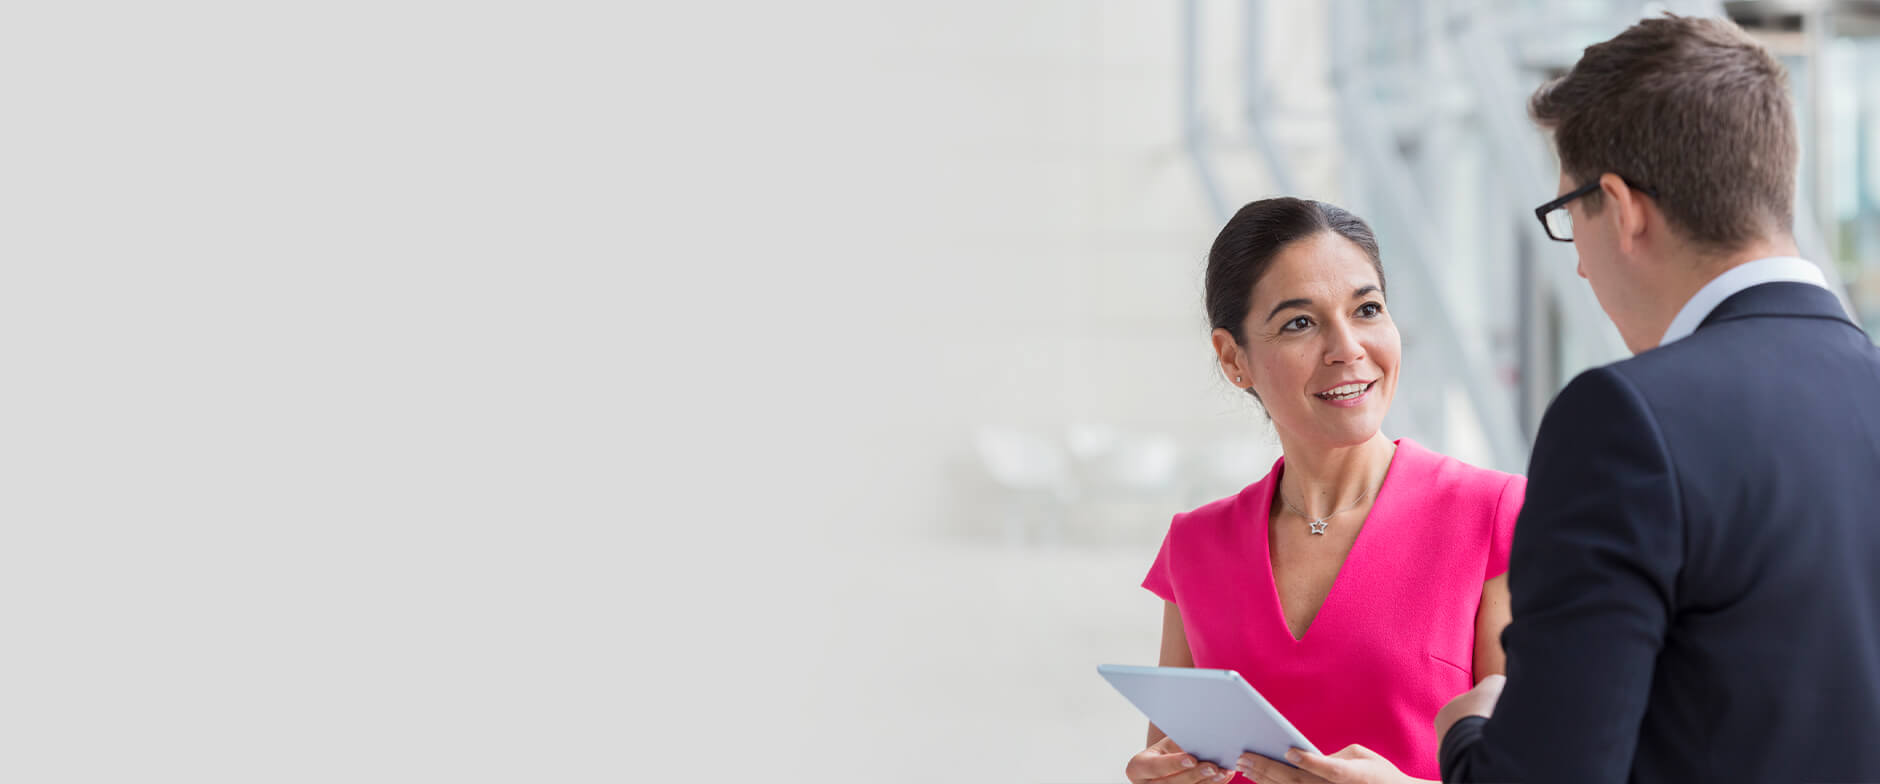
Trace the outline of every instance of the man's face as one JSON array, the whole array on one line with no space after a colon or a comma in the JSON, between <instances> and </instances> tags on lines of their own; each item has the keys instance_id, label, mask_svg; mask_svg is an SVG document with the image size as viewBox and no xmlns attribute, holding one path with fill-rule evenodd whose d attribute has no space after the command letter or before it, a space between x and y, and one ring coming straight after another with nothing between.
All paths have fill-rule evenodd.
<instances>
[{"instance_id":1,"label":"man's face","mask_svg":"<svg viewBox=\"0 0 1880 784\"><path fill-rule=\"evenodd\" d=\"M1579 260L1578 273L1588 281L1603 310L1618 329L1629 350L1637 353L1656 346L1661 335L1645 335L1641 324L1641 289L1633 275L1637 268L1636 262L1619 249L1616 211L1610 200L1603 192L1576 199L1566 206L1572 220L1573 245ZM1581 185L1562 172L1558 194L1563 196Z\"/></svg>"}]
</instances>

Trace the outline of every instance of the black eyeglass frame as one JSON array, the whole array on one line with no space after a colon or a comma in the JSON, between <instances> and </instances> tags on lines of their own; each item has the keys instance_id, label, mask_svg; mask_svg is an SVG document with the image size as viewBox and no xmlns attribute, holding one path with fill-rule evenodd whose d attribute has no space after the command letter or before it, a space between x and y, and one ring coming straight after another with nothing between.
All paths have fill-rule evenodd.
<instances>
[{"instance_id":1,"label":"black eyeglass frame","mask_svg":"<svg viewBox=\"0 0 1880 784\"><path fill-rule=\"evenodd\" d=\"M1596 178L1572 191L1535 208L1534 212L1549 239L1561 242L1572 242L1572 237L1564 238L1555 236L1547 221L1547 214L1562 207L1575 200L1601 188L1599 179ZM1659 197L1655 188L1638 184L1621 175L1620 179L1627 187L1641 192L1655 199Z\"/></svg>"}]
</instances>

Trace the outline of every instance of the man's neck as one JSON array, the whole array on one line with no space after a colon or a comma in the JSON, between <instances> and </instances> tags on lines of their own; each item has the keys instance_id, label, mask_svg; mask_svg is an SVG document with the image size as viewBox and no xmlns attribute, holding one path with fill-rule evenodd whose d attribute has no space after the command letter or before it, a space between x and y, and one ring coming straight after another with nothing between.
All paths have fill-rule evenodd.
<instances>
[{"instance_id":1,"label":"man's neck","mask_svg":"<svg viewBox=\"0 0 1880 784\"><path fill-rule=\"evenodd\" d=\"M1663 282L1656 288L1662 293L1655 298L1653 335L1662 335L1683 307L1705 286L1730 270L1756 260L1773 257L1798 256L1799 252L1792 238L1783 236L1760 239L1737 249L1720 253L1707 253L1692 249L1685 249L1662 262Z\"/></svg>"}]
</instances>

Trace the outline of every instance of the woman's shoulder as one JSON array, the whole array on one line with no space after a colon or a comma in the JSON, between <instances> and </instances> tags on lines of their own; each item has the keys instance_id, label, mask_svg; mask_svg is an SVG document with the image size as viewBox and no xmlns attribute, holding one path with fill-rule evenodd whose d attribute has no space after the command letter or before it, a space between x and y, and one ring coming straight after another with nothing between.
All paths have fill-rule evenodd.
<instances>
[{"instance_id":1,"label":"woman's shoulder","mask_svg":"<svg viewBox=\"0 0 1880 784\"><path fill-rule=\"evenodd\" d=\"M1415 475L1392 508L1408 519L1441 522L1447 536L1425 537L1436 550L1483 557L1483 580L1505 573L1515 525L1525 500L1526 478L1520 475L1479 467L1455 458L1417 447L1412 456L1422 469L1408 472ZM1478 536L1466 535L1473 530Z\"/></svg>"},{"instance_id":2,"label":"woman's shoulder","mask_svg":"<svg viewBox=\"0 0 1880 784\"><path fill-rule=\"evenodd\" d=\"M1209 502L1190 510L1176 514L1171 524L1171 529L1203 529L1233 524L1243 519L1253 510L1264 509L1263 501L1269 497L1271 483L1277 473L1278 462L1265 476L1235 493Z\"/></svg>"},{"instance_id":3,"label":"woman's shoulder","mask_svg":"<svg viewBox=\"0 0 1880 784\"><path fill-rule=\"evenodd\" d=\"M1403 456L1410 458L1409 473L1415 481L1407 483L1413 492L1420 495L1437 497L1448 503L1499 505L1505 495L1525 491L1526 478L1520 475L1477 466L1451 456L1435 452L1407 438L1399 441L1399 449Z\"/></svg>"}]
</instances>

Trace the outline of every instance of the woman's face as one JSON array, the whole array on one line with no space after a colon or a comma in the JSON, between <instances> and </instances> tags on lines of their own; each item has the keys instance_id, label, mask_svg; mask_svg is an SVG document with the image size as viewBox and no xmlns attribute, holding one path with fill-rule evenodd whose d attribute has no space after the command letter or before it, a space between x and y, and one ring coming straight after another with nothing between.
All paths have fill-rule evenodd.
<instances>
[{"instance_id":1,"label":"woman's face","mask_svg":"<svg viewBox=\"0 0 1880 784\"><path fill-rule=\"evenodd\" d=\"M1242 326L1245 341L1236 352L1221 344L1223 366L1230 376L1242 375L1260 397L1282 439L1334 447L1357 445L1375 436L1394 396L1401 352L1400 336L1385 306L1379 276L1362 248L1329 230L1283 248L1253 291L1251 306ZM1238 367L1228 367L1228 353L1238 353Z\"/></svg>"}]
</instances>

